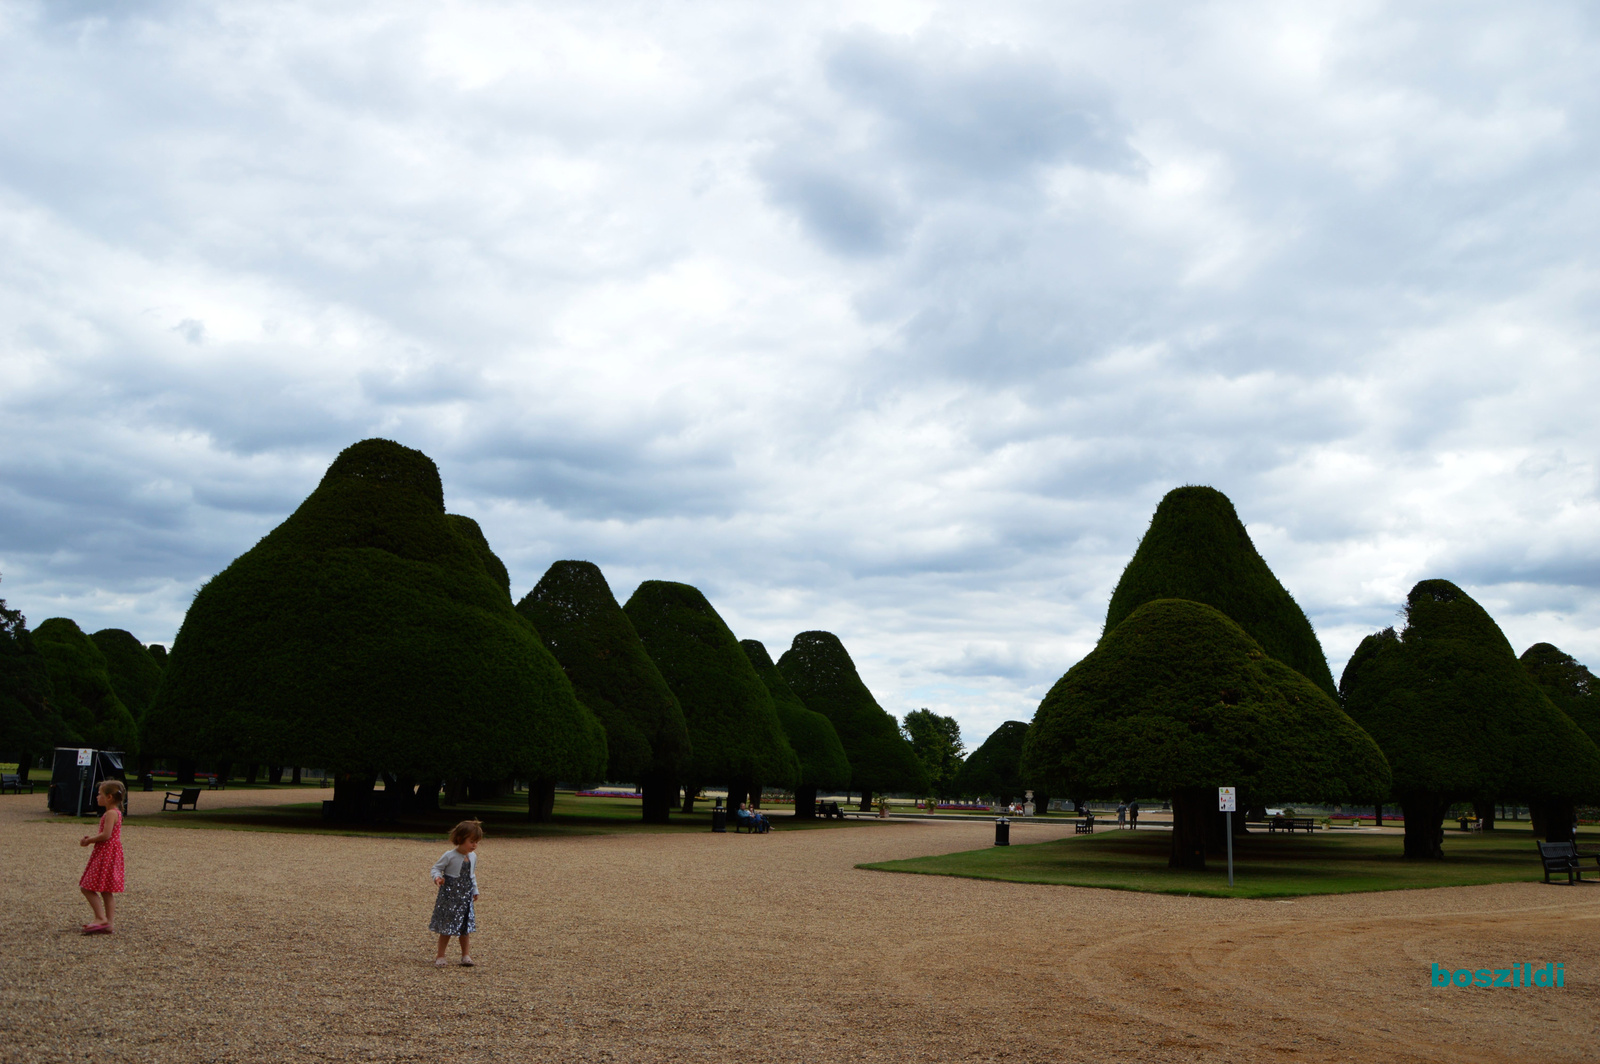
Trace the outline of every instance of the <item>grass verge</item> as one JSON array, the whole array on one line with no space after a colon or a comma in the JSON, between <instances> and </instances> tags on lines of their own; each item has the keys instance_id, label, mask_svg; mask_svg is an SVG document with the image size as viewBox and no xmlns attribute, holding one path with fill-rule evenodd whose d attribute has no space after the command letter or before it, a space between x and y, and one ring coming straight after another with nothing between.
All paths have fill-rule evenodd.
<instances>
[{"instance_id":1,"label":"grass verge","mask_svg":"<svg viewBox=\"0 0 1600 1064\"><path fill-rule=\"evenodd\" d=\"M1443 861L1423 862L1404 860L1401 835L1331 833L1324 835L1247 835L1235 839L1235 886L1227 886L1226 859L1211 860L1206 871L1179 871L1166 868L1170 844L1168 832L1109 832L1037 844L996 847L921 858L861 864L856 867L881 871L1216 897L1265 898L1427 888L1543 880L1533 841L1527 833L1446 834ZM1600 832L1580 832L1579 849L1595 850ZM1600 880L1600 868L1589 874Z\"/></svg>"}]
</instances>

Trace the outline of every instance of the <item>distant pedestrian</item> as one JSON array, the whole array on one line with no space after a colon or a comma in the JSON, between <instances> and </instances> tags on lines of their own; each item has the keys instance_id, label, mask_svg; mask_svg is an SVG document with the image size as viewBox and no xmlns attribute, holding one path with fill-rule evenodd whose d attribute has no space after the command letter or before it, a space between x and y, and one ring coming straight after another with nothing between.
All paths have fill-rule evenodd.
<instances>
[{"instance_id":1,"label":"distant pedestrian","mask_svg":"<svg viewBox=\"0 0 1600 1064\"><path fill-rule=\"evenodd\" d=\"M1117 815L1117 825L1119 829L1125 828L1128 809L1127 804L1120 801L1116 811Z\"/></svg>"},{"instance_id":2,"label":"distant pedestrian","mask_svg":"<svg viewBox=\"0 0 1600 1064\"><path fill-rule=\"evenodd\" d=\"M94 922L82 926L83 934L113 934L114 896L124 891L124 858L120 836L125 785L120 780L108 779L99 784L96 802L104 809L96 834L83 836L79 844L94 847L80 882L80 888L93 912Z\"/></svg>"},{"instance_id":3,"label":"distant pedestrian","mask_svg":"<svg viewBox=\"0 0 1600 1064\"><path fill-rule=\"evenodd\" d=\"M1130 829L1136 830L1139 811L1139 806L1136 800L1128 805L1128 812L1130 825Z\"/></svg>"},{"instance_id":4,"label":"distant pedestrian","mask_svg":"<svg viewBox=\"0 0 1600 1064\"><path fill-rule=\"evenodd\" d=\"M454 848L446 851L432 866L431 875L439 889L429 927L438 937L435 966L446 967L445 955L450 937L458 938L463 966L475 966L469 948L469 936L475 929L475 901L479 895L475 872L476 864L475 850L483 837L481 822L469 819L456 825L449 836Z\"/></svg>"}]
</instances>

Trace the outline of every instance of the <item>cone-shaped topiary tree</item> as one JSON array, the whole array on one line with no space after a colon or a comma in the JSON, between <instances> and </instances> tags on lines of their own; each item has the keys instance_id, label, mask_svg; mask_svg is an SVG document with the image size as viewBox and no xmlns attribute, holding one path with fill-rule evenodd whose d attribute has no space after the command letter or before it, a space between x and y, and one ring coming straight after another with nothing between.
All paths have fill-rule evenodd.
<instances>
[{"instance_id":1,"label":"cone-shaped topiary tree","mask_svg":"<svg viewBox=\"0 0 1600 1064\"><path fill-rule=\"evenodd\" d=\"M861 792L861 809L868 809L873 792L910 792L924 795L930 787L926 773L893 717L881 708L859 676L850 656L836 635L821 630L799 633L778 662L778 670L807 707L825 715L835 727L851 766L851 788Z\"/></svg>"},{"instance_id":2,"label":"cone-shaped topiary tree","mask_svg":"<svg viewBox=\"0 0 1600 1064\"><path fill-rule=\"evenodd\" d=\"M161 679L162 667L148 649L129 632L119 629L101 629L90 637L104 656L113 689L142 730L147 712Z\"/></svg>"},{"instance_id":3,"label":"cone-shaped topiary tree","mask_svg":"<svg viewBox=\"0 0 1600 1064\"><path fill-rule=\"evenodd\" d=\"M1229 499L1219 491L1205 486L1185 486L1170 491L1161 501L1144 536L1113 592L1103 632L1107 635L1142 604L1161 598L1185 599L1210 605L1228 616L1260 644L1265 653L1307 676L1333 698L1338 696L1323 650L1305 614L1260 557Z\"/></svg>"},{"instance_id":4,"label":"cone-shaped topiary tree","mask_svg":"<svg viewBox=\"0 0 1600 1064\"><path fill-rule=\"evenodd\" d=\"M963 763L955 778L954 789L958 795L973 797L991 796L1003 804L1022 797L1026 789L1021 770L1023 747L1030 725L1019 721L1008 721L999 726Z\"/></svg>"},{"instance_id":5,"label":"cone-shaped topiary tree","mask_svg":"<svg viewBox=\"0 0 1600 1064\"><path fill-rule=\"evenodd\" d=\"M52 706L66 725L65 741L81 743L94 748L119 750L131 757L137 755L140 749L137 725L129 711L117 696L111 681L106 659L93 641L69 618L51 618L42 623L34 633L34 640L48 667L53 695Z\"/></svg>"},{"instance_id":6,"label":"cone-shaped topiary tree","mask_svg":"<svg viewBox=\"0 0 1600 1064\"><path fill-rule=\"evenodd\" d=\"M1520 660L1529 676L1553 704L1575 722L1595 743L1600 743L1600 684L1589 669L1558 648L1548 643L1538 643L1526 650Z\"/></svg>"},{"instance_id":7,"label":"cone-shaped topiary tree","mask_svg":"<svg viewBox=\"0 0 1600 1064\"><path fill-rule=\"evenodd\" d=\"M1397 634L1392 628L1365 638L1350 659L1340 683L1345 708L1379 743L1394 770L1393 790L1405 813L1405 856L1424 859L1442 857L1442 819L1451 802L1484 797L1525 798L1538 808L1554 811L1561 825L1545 824L1552 838L1570 837L1572 802L1600 788L1600 751L1573 721L1555 708L1529 677L1496 624L1481 606L1447 580L1418 582L1407 597L1405 631Z\"/></svg>"},{"instance_id":8,"label":"cone-shaped topiary tree","mask_svg":"<svg viewBox=\"0 0 1600 1064\"><path fill-rule=\"evenodd\" d=\"M1023 774L1058 794L1171 794L1174 823L1171 868L1205 868L1206 842L1218 786L1235 786L1264 800L1290 797L1312 801L1377 799L1389 789L1389 770L1376 744L1314 682L1272 658L1238 625L1212 606L1167 598L1142 605L1102 639L1098 646L1060 679L1042 701L1024 744Z\"/></svg>"},{"instance_id":9,"label":"cone-shaped topiary tree","mask_svg":"<svg viewBox=\"0 0 1600 1064\"><path fill-rule=\"evenodd\" d=\"M642 789L642 816L648 822L667 822L679 775L690 754L688 727L680 704L648 653L624 610L620 607L598 566L586 561L556 561L516 608L533 624L573 684L580 699L594 712L606 729L609 753L607 779L638 783Z\"/></svg>"},{"instance_id":10,"label":"cone-shaped topiary tree","mask_svg":"<svg viewBox=\"0 0 1600 1064\"><path fill-rule=\"evenodd\" d=\"M0 753L17 759L19 776L26 781L35 758L51 747L58 737L65 737L65 726L51 706L52 693L48 667L26 626L26 619L20 611L9 609L0 598Z\"/></svg>"},{"instance_id":11,"label":"cone-shaped topiary tree","mask_svg":"<svg viewBox=\"0 0 1600 1064\"><path fill-rule=\"evenodd\" d=\"M820 789L834 789L849 785L850 765L836 731L827 717L809 709L784 679L761 642L754 640L742 640L740 645L771 695L781 724L799 763L799 775L794 789L795 799L794 816L799 819L814 819L816 798Z\"/></svg>"},{"instance_id":12,"label":"cone-shaped topiary tree","mask_svg":"<svg viewBox=\"0 0 1600 1064\"><path fill-rule=\"evenodd\" d=\"M376 773L407 779L597 778L605 764L604 733L528 622L513 608L506 586L484 561L487 547L446 514L438 469L426 455L387 440L366 440L342 451L311 495L285 521L198 591L176 639L149 717L149 733L158 753L281 764L321 764L336 774L336 808L342 816L361 817Z\"/></svg>"},{"instance_id":13,"label":"cone-shaped topiary tree","mask_svg":"<svg viewBox=\"0 0 1600 1064\"><path fill-rule=\"evenodd\" d=\"M764 785L791 787L799 772L798 760L785 735L771 696L731 631L699 590L685 584L663 581L645 581L623 607L645 647L681 704L688 725L691 753L683 769L686 813L692 808L693 797L702 785L723 782L729 787L729 805L735 805Z\"/></svg>"}]
</instances>

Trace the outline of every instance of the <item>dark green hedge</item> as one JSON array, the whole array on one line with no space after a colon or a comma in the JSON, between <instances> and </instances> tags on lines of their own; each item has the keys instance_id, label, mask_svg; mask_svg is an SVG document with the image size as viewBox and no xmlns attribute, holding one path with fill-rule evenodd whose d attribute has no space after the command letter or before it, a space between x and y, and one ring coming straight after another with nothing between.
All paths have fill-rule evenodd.
<instances>
[{"instance_id":1,"label":"dark green hedge","mask_svg":"<svg viewBox=\"0 0 1600 1064\"><path fill-rule=\"evenodd\" d=\"M20 611L9 609L0 598L0 753L12 758L25 754L37 755L49 749L65 732L65 726L51 706L51 688L48 667L37 647Z\"/></svg>"},{"instance_id":2,"label":"dark green hedge","mask_svg":"<svg viewBox=\"0 0 1600 1064\"><path fill-rule=\"evenodd\" d=\"M532 623L573 684L581 700L594 711L606 729L610 756L606 776L610 780L640 783L652 774L675 780L690 751L688 728L681 705L647 652L626 613L621 609L598 566L586 561L556 561L516 608Z\"/></svg>"},{"instance_id":3,"label":"dark green hedge","mask_svg":"<svg viewBox=\"0 0 1600 1064\"><path fill-rule=\"evenodd\" d=\"M1205 603L1223 612L1255 639L1269 656L1303 673L1333 698L1338 694L1321 645L1304 613L1256 551L1229 498L1211 487L1187 486L1170 491L1160 503L1137 550L1124 571L1110 601L1104 632L1109 634L1140 605L1158 599L1183 599Z\"/></svg>"},{"instance_id":4,"label":"dark green hedge","mask_svg":"<svg viewBox=\"0 0 1600 1064\"><path fill-rule=\"evenodd\" d=\"M140 752L138 729L133 717L114 692L105 657L91 639L69 618L51 618L42 623L33 634L34 640L48 667L53 695L51 704L66 726L66 732L56 740L69 744L81 743L94 748L120 750L133 757Z\"/></svg>"},{"instance_id":5,"label":"dark green hedge","mask_svg":"<svg viewBox=\"0 0 1600 1064\"><path fill-rule=\"evenodd\" d=\"M893 717L881 708L860 678L848 652L834 634L821 631L800 632L778 662L779 671L805 706L826 716L834 726L851 766L850 786L853 790L926 794L931 783Z\"/></svg>"},{"instance_id":6,"label":"dark green hedge","mask_svg":"<svg viewBox=\"0 0 1600 1064\"><path fill-rule=\"evenodd\" d=\"M683 780L691 788L717 783L736 785L747 782L779 787L793 786L799 771L798 761L786 738L771 697L735 637L701 592L687 584L646 580L623 607L645 647L681 705L688 725L691 754L683 770Z\"/></svg>"},{"instance_id":7,"label":"dark green hedge","mask_svg":"<svg viewBox=\"0 0 1600 1064\"><path fill-rule=\"evenodd\" d=\"M119 629L104 629L93 633L91 639L104 656L113 689L142 731L150 704L159 685L163 668L154 655L129 632Z\"/></svg>"},{"instance_id":8,"label":"dark green hedge","mask_svg":"<svg viewBox=\"0 0 1600 1064\"><path fill-rule=\"evenodd\" d=\"M472 545L490 578L503 589L508 598L511 594L509 573L504 564L492 550L478 523L472 518L460 515L445 514L446 519L455 531Z\"/></svg>"},{"instance_id":9,"label":"dark green hedge","mask_svg":"<svg viewBox=\"0 0 1600 1064\"><path fill-rule=\"evenodd\" d=\"M1026 722L1008 721L995 730L963 763L955 778L953 789L957 795L965 797L992 797L1004 803L1022 797L1027 790L1021 772L1023 748L1029 727Z\"/></svg>"},{"instance_id":10,"label":"dark green hedge","mask_svg":"<svg viewBox=\"0 0 1600 1064\"><path fill-rule=\"evenodd\" d=\"M1395 792L1439 794L1448 800L1490 798L1585 798L1600 790L1600 748L1540 691L1491 617L1469 596L1447 580L1420 581L1407 596L1405 632L1389 629L1366 638L1351 657L1340 683L1346 710L1378 741L1393 767Z\"/></svg>"},{"instance_id":11,"label":"dark green hedge","mask_svg":"<svg viewBox=\"0 0 1600 1064\"><path fill-rule=\"evenodd\" d=\"M800 788L835 789L847 786L851 775L849 762L836 731L826 716L809 709L784 679L761 642L754 640L744 640L739 644L771 695L782 727L799 761L799 774L795 787Z\"/></svg>"},{"instance_id":12,"label":"dark green hedge","mask_svg":"<svg viewBox=\"0 0 1600 1064\"><path fill-rule=\"evenodd\" d=\"M1600 743L1600 684L1588 669L1569 655L1549 643L1538 643L1526 650L1520 659L1529 676L1552 703L1574 721L1595 743Z\"/></svg>"},{"instance_id":13,"label":"dark green hedge","mask_svg":"<svg viewBox=\"0 0 1600 1064\"><path fill-rule=\"evenodd\" d=\"M528 622L515 611L497 567L486 564L485 547L445 514L437 469L426 455L386 440L366 440L340 454L316 489L288 519L199 590L176 639L149 717L153 753L254 762L314 764L339 772L387 772L425 777L594 779L603 774L606 757L604 733Z\"/></svg>"},{"instance_id":14,"label":"dark green hedge","mask_svg":"<svg viewBox=\"0 0 1600 1064\"><path fill-rule=\"evenodd\" d=\"M1191 601L1163 599L1141 605L1054 685L1039 707L1024 745L1023 774L1052 793L1091 796L1172 794L1177 788L1238 786L1260 802L1291 798L1313 801L1373 800L1387 793L1391 774L1377 745L1329 696L1301 673L1271 658L1241 627L1215 608Z\"/></svg>"}]
</instances>

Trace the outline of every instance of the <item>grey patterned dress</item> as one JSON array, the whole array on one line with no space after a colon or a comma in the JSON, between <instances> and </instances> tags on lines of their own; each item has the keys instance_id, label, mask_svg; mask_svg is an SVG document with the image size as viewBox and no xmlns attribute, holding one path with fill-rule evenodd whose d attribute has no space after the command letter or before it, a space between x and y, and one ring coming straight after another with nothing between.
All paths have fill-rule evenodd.
<instances>
[{"instance_id":1,"label":"grey patterned dress","mask_svg":"<svg viewBox=\"0 0 1600 1064\"><path fill-rule=\"evenodd\" d=\"M439 887L429 929L436 934L454 936L473 933L476 929L473 896L477 891L475 872L476 855L472 854L459 861L449 861L452 855L460 857L452 848L435 866L435 875L443 875L444 881ZM446 863L459 866L459 872L452 876Z\"/></svg>"}]
</instances>

